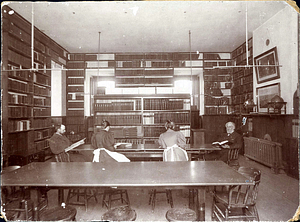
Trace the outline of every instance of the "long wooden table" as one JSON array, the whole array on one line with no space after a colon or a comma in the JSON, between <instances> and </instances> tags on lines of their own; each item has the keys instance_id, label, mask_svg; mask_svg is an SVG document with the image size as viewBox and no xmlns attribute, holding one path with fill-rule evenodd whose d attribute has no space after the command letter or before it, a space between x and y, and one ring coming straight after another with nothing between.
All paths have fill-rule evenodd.
<instances>
[{"instance_id":1,"label":"long wooden table","mask_svg":"<svg viewBox=\"0 0 300 222\"><path fill-rule=\"evenodd\" d=\"M237 185L242 185L250 183L247 178L237 172L221 161L193 161L165 162L162 161L158 162L123 162L103 163L81 162L34 162L24 166L17 170L2 175L1 182L2 186L25 186L33 188L55 188L88 187L108 188L110 187L126 189L133 188L163 188L198 189L198 197L197 210L200 220L205 220L205 187L210 186ZM35 219L38 219L37 202L38 204L39 189L31 189L30 193L35 207Z\"/></svg>"},{"instance_id":2,"label":"long wooden table","mask_svg":"<svg viewBox=\"0 0 300 222\"><path fill-rule=\"evenodd\" d=\"M123 154L131 160L135 161L142 160L162 160L163 156L163 153L164 149L158 147L158 145L154 144L132 144L132 147L128 148L122 147L124 148L119 148L115 149L115 151ZM212 144L192 145L188 144L186 148L186 150L188 154L190 161L192 155L196 155L203 154L210 151L220 150L222 149L217 147L210 145ZM91 162L93 157L92 152L94 150L91 145L92 144L84 144L72 150L81 153L85 155Z\"/></svg>"}]
</instances>

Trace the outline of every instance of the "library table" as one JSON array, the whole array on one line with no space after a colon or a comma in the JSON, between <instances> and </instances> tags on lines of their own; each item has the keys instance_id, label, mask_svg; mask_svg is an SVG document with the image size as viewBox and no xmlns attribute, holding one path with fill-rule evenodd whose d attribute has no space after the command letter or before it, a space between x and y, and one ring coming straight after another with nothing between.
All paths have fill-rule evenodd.
<instances>
[{"instance_id":1,"label":"library table","mask_svg":"<svg viewBox=\"0 0 300 222\"><path fill-rule=\"evenodd\" d=\"M196 203L197 212L200 220L205 220L205 187L210 186L239 185L245 185L250 183L248 179L221 161L190 161L168 162L158 161L160 162L114 162L110 163L90 162L33 162L20 168L20 169L2 175L1 186L25 186L36 189L30 189L30 196L34 203L34 218L38 220L38 214L37 207L39 192L39 188L51 188L55 189L60 188L104 188L102 189L112 188L127 189L132 188L147 188L151 189L155 188L174 189L198 189L198 200Z\"/></svg>"},{"instance_id":2,"label":"library table","mask_svg":"<svg viewBox=\"0 0 300 222\"><path fill-rule=\"evenodd\" d=\"M158 145L154 144L132 144L132 148L119 148L115 149L115 151L123 154L128 158L133 161L143 160L147 161L152 160L162 160L163 158L163 153L164 149L158 147ZM216 147L211 144L193 145L187 144L186 150L190 160L193 153L194 154L203 154L206 152L210 151L221 150L221 148ZM91 145L92 144L84 144L72 150L77 151L81 153L85 156L91 161L92 161L93 157L92 151L94 150Z\"/></svg>"}]
</instances>

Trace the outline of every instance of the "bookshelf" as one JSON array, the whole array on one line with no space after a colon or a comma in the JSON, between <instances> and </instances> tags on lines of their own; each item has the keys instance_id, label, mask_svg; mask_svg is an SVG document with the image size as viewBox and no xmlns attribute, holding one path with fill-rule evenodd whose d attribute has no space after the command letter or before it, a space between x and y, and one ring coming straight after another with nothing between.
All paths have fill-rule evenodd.
<instances>
[{"instance_id":1,"label":"bookshelf","mask_svg":"<svg viewBox=\"0 0 300 222\"><path fill-rule=\"evenodd\" d=\"M164 125L166 120L170 119L176 123L180 131L184 133L185 136L188 140L190 136L190 95L184 94L156 95L125 95L116 95L94 96L94 127L99 127L103 119L105 119L111 123L111 129L114 134L116 142L126 142L142 144L155 143L161 133L165 131Z\"/></svg>"},{"instance_id":2,"label":"bookshelf","mask_svg":"<svg viewBox=\"0 0 300 222\"><path fill-rule=\"evenodd\" d=\"M230 53L204 53L203 57L204 59L204 67L203 71L204 85L204 97L205 109L204 111L205 115L218 114L229 114L231 111L231 89L233 85L232 82L232 68L224 68L224 67L233 65L232 64ZM213 96L212 91L216 88L220 89L224 96Z\"/></svg>"},{"instance_id":3,"label":"bookshelf","mask_svg":"<svg viewBox=\"0 0 300 222\"><path fill-rule=\"evenodd\" d=\"M239 113L246 113L247 111L244 106L244 102L248 99L253 99L253 68L251 67L246 68L242 67L235 67L237 68L233 68L233 82L234 84L232 90L232 103L234 110L234 112ZM232 52L232 55L233 63L237 65L246 65L247 63L246 46L246 42L245 42ZM248 63L249 65L253 65L253 56L252 39L251 37L248 41Z\"/></svg>"},{"instance_id":4,"label":"bookshelf","mask_svg":"<svg viewBox=\"0 0 300 222\"><path fill-rule=\"evenodd\" d=\"M2 7L3 21L2 38L3 36L2 73L1 85L2 91L2 119L3 141L2 153L3 155L3 165L24 165L34 161L44 161L49 149L49 144L47 139L51 137L54 132L51 116L51 70L51 60L54 54L63 60L64 54L64 50L58 46L51 39L34 27L34 48L31 50L31 24L16 13L10 15L6 12L12 10L7 6Z\"/></svg>"}]
</instances>

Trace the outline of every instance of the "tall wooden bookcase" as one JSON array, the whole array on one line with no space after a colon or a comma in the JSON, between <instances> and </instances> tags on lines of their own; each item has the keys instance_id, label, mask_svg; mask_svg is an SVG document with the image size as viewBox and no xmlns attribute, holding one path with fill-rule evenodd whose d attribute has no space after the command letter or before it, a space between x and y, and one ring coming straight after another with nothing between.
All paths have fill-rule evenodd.
<instances>
[{"instance_id":1,"label":"tall wooden bookcase","mask_svg":"<svg viewBox=\"0 0 300 222\"><path fill-rule=\"evenodd\" d=\"M49 148L49 144L47 140L53 134L53 130L51 116L51 72L51 60L60 57L66 59L66 52L52 40L34 27L34 40L33 42L34 48L32 52L31 47L31 24L16 13L10 14L11 9L7 6L2 7L3 23L2 35L3 39L2 52L2 76L1 80L2 94L2 119L3 141L2 152L4 165L24 165L33 161L44 161L45 151Z\"/></svg>"},{"instance_id":2,"label":"tall wooden bookcase","mask_svg":"<svg viewBox=\"0 0 300 222\"><path fill-rule=\"evenodd\" d=\"M247 113L244 106L244 102L249 99L253 99L253 67L237 67L233 69L233 82L234 84L232 90L232 103L235 113ZM246 47L246 42L245 42L232 52L232 59L234 64L238 66L242 66L247 64L247 60L249 65L253 65L253 58L252 37L248 41L248 58L247 58Z\"/></svg>"},{"instance_id":3,"label":"tall wooden bookcase","mask_svg":"<svg viewBox=\"0 0 300 222\"><path fill-rule=\"evenodd\" d=\"M118 95L96 96L94 98L94 124L96 128L101 125L102 120L106 120L110 122L112 126L111 129L113 131L116 142L128 142L136 144L144 144L155 143L161 133L165 132L164 124L167 120L171 120L175 122L179 129L185 136L188 142L190 137L190 122L191 124L190 116L190 94L154 95L141 95Z\"/></svg>"}]
</instances>

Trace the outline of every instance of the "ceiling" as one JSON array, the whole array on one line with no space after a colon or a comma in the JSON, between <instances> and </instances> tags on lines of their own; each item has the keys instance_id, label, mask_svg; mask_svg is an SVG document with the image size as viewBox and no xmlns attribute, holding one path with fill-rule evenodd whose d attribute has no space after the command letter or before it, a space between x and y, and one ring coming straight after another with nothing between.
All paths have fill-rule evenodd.
<instances>
[{"instance_id":1,"label":"ceiling","mask_svg":"<svg viewBox=\"0 0 300 222\"><path fill-rule=\"evenodd\" d=\"M212 52L230 52L246 41L246 29L250 39L252 32L274 15L288 5L285 1L201 1L103 1L101 2L15 2L7 3L11 8L26 19L31 22L33 17L34 25L71 53L93 53L124 52L187 52L191 51Z\"/></svg>"}]
</instances>

